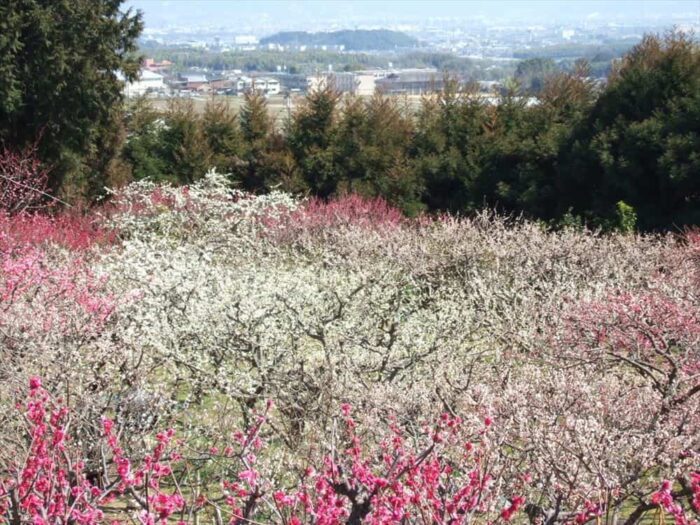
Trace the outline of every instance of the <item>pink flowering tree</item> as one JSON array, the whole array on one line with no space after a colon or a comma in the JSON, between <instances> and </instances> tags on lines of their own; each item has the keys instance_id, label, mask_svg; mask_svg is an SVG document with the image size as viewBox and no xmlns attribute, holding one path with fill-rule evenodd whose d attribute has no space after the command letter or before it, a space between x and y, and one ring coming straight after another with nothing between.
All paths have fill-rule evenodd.
<instances>
[{"instance_id":1,"label":"pink flowering tree","mask_svg":"<svg viewBox=\"0 0 700 525\"><path fill-rule=\"evenodd\" d=\"M296 487L274 490L251 469L240 473L238 482L226 484L231 496L227 501L232 507L234 523L244 523L254 517L258 501L272 495L272 507L275 523L380 524L420 523L425 524L470 523L481 520L508 521L524 507L525 499L517 493L505 499L506 487L523 489L526 477L505 481L489 436L490 419L486 420L484 428L476 434L467 433L460 418L445 414L435 425L426 426L421 434L412 439L395 424L390 424L390 434L375 447L365 447L356 431L356 423L351 415L349 405L342 405L343 436L331 452L323 458L319 465L307 467Z\"/></svg>"},{"instance_id":2,"label":"pink flowering tree","mask_svg":"<svg viewBox=\"0 0 700 525\"><path fill-rule=\"evenodd\" d=\"M24 453L16 458L14 463L6 465L0 477L0 514L7 524L18 525L28 523L40 525L77 523L87 525L100 523L104 515L99 507L108 500L108 493L86 478L86 467L77 448L69 443L70 419L69 411L58 403L53 403L37 377L30 380L30 394L26 404L20 406L26 417L28 443Z\"/></svg>"},{"instance_id":3,"label":"pink flowering tree","mask_svg":"<svg viewBox=\"0 0 700 525\"><path fill-rule=\"evenodd\" d=\"M114 381L115 370L131 371L124 364L127 356L114 350L118 339L110 337L105 344L96 342L105 337L112 323L117 305L124 302L108 289L108 278L104 272L95 271L95 251L111 243L114 238L93 221L92 217L75 214L46 215L26 213L0 216L0 398L7 404L13 394L33 374L41 374L52 388L63 392L67 403L86 414L101 414L105 404L110 404L110 394L124 383ZM4 410L0 416L0 460L14 456L23 430L11 416L11 412ZM91 429L95 426L78 418L73 421L73 428Z\"/></svg>"},{"instance_id":4,"label":"pink flowering tree","mask_svg":"<svg viewBox=\"0 0 700 525\"><path fill-rule=\"evenodd\" d=\"M542 498L537 514L547 520L569 515L583 521L602 515L613 522L623 517L628 525L635 524L656 505L649 498L664 478L674 480L679 489L671 491L671 484L664 485L679 509L691 509L693 470L700 462L700 327L694 302L655 291L609 295L601 300L579 302L565 312L565 324L558 336L545 339L541 345L546 349L533 356L539 361L520 369L521 377L502 396L500 402L516 426L513 431L522 444L524 456L540 483ZM584 514L576 513L575 507L588 509Z\"/></svg>"},{"instance_id":5,"label":"pink flowering tree","mask_svg":"<svg viewBox=\"0 0 700 525\"><path fill-rule=\"evenodd\" d=\"M204 454L188 450L187 444L175 439L173 430L156 434L153 450L137 460L130 459L122 449L112 420L103 418L105 453L101 462L86 465L70 436L71 414L59 400L53 400L37 378L31 378L28 402L19 406L27 418L27 452L0 470L0 518L13 525L28 523L39 525L76 523L90 525L119 521L129 516L144 525L193 522L199 514L212 516L216 523L326 524L394 524L411 523L434 524L510 521L523 507L526 500L517 492L506 497L506 487L523 489L529 480L525 475L507 484L489 439L492 422L488 417L480 431L469 434L460 418L445 414L436 424L425 426L419 435L410 438L393 422L387 437L376 446L364 445L348 405L342 407L341 428L328 453L316 462L311 458L297 478L291 470L281 483L270 476L272 466L257 458L267 449L263 433L270 417L268 413L255 415L248 431L233 433L231 444L224 449L212 448ZM207 494L188 484L188 472L201 462L225 464L218 488Z\"/></svg>"},{"instance_id":6,"label":"pink flowering tree","mask_svg":"<svg viewBox=\"0 0 700 525\"><path fill-rule=\"evenodd\" d=\"M286 242L302 240L307 237L331 235L344 230L357 230L379 234L392 231L408 224L407 220L400 210L391 206L381 198L366 198L356 194L351 194L328 201L314 198L305 202L295 209L290 209L285 213L273 215L263 219L266 229L266 235L276 240Z\"/></svg>"}]
</instances>

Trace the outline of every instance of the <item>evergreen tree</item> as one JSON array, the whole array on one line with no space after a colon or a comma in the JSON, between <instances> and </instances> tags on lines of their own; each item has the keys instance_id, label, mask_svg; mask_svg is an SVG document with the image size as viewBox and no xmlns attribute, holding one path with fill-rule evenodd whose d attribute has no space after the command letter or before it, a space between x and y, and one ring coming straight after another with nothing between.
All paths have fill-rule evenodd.
<instances>
[{"instance_id":1,"label":"evergreen tree","mask_svg":"<svg viewBox=\"0 0 700 525\"><path fill-rule=\"evenodd\" d=\"M474 192L474 184L479 176L488 126L487 109L485 105L473 92L461 90L456 81L447 79L443 90L437 94L424 97L417 116L416 131L411 146L411 155L413 168L418 179L425 186L424 201L430 210L440 210L462 213L480 206L482 198Z\"/></svg>"},{"instance_id":2,"label":"evergreen tree","mask_svg":"<svg viewBox=\"0 0 700 525\"><path fill-rule=\"evenodd\" d=\"M357 192L367 176L367 169L363 157L363 153L366 146L368 117L366 103L360 97L350 97L345 100L339 113L339 119L337 131L333 138L338 165L338 169L342 171L343 177L341 184L347 192Z\"/></svg>"},{"instance_id":3,"label":"evergreen tree","mask_svg":"<svg viewBox=\"0 0 700 525\"><path fill-rule=\"evenodd\" d=\"M413 215L423 207L420 201L422 187L408 161L408 148L414 131L412 120L404 108L401 108L397 99L380 94L376 94L368 100L352 98L346 102L341 112L334 147L347 191L354 192L369 196L380 196L392 204Z\"/></svg>"},{"instance_id":4,"label":"evergreen tree","mask_svg":"<svg viewBox=\"0 0 700 525\"><path fill-rule=\"evenodd\" d=\"M123 159L130 165L133 178L139 180L146 178L156 181L172 180L168 173L170 167L165 159L164 136L165 118L161 113L152 108L150 101L144 97L140 97L127 104L125 111L125 118L128 135L123 147L122 154Z\"/></svg>"},{"instance_id":5,"label":"evergreen tree","mask_svg":"<svg viewBox=\"0 0 700 525\"><path fill-rule=\"evenodd\" d=\"M342 174L336 162L336 156L333 148L334 136L337 131L337 112L340 95L332 85L326 85L309 93L301 105L293 115L287 126L287 136L290 149L306 187L314 194L322 198L327 198L335 193L342 179Z\"/></svg>"},{"instance_id":6,"label":"evergreen tree","mask_svg":"<svg viewBox=\"0 0 700 525\"><path fill-rule=\"evenodd\" d=\"M514 75L524 93L529 95L538 94L543 88L548 77L556 73L557 67L553 59L533 58L519 62Z\"/></svg>"},{"instance_id":7,"label":"evergreen tree","mask_svg":"<svg viewBox=\"0 0 700 525\"><path fill-rule=\"evenodd\" d=\"M162 138L162 153L166 166L166 176L171 180L184 184L189 184L201 177L212 167L212 152L206 139L201 120L198 116L191 100L184 100L172 99L169 104L168 109L164 117L164 124L160 134Z\"/></svg>"},{"instance_id":8,"label":"evergreen tree","mask_svg":"<svg viewBox=\"0 0 700 525\"><path fill-rule=\"evenodd\" d=\"M243 139L237 116L231 109L229 105L225 100L218 98L213 98L207 101L203 112L199 119L201 123L202 132L211 153L211 167L215 168L222 173L234 173L238 166L244 147Z\"/></svg>"},{"instance_id":9,"label":"evergreen tree","mask_svg":"<svg viewBox=\"0 0 700 525\"><path fill-rule=\"evenodd\" d=\"M562 196L562 204L600 224L615 223L618 212L617 202L622 201L636 211L640 229L655 229L698 223L700 219L700 163L697 153L700 146L700 51L696 42L683 33L673 32L663 37L647 36L622 60L609 79L609 84L575 134L563 154L565 163L561 171L561 186L567 190Z\"/></svg>"},{"instance_id":10,"label":"evergreen tree","mask_svg":"<svg viewBox=\"0 0 700 525\"><path fill-rule=\"evenodd\" d=\"M244 103L240 113L240 124L244 149L243 157L238 172L244 188L250 191L256 191L266 189L273 183L272 178L275 174L271 170L269 154L270 154L270 142L275 129L268 110L267 101L264 95L258 91L252 90L246 93Z\"/></svg>"},{"instance_id":11,"label":"evergreen tree","mask_svg":"<svg viewBox=\"0 0 700 525\"><path fill-rule=\"evenodd\" d=\"M117 108L121 102L122 83L116 74L121 71L128 80L135 79L140 61L135 55L136 40L143 26L140 14L120 10L121 0L13 0L0 3L0 86L0 138L6 145L19 149L39 139L39 155L50 167L50 186L57 191L68 179L84 193L101 186L100 178L104 176L105 154L115 151L114 141L119 140Z\"/></svg>"}]
</instances>

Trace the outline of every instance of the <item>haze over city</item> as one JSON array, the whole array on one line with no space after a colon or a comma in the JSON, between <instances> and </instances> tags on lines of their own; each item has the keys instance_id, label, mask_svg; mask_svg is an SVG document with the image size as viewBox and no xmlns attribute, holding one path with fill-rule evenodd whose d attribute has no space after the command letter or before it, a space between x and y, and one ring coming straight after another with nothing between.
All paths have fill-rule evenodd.
<instances>
[{"instance_id":1,"label":"haze over city","mask_svg":"<svg viewBox=\"0 0 700 525\"><path fill-rule=\"evenodd\" d=\"M385 26L400 23L432 24L444 20L458 19L475 21L544 23L577 22L602 22L629 23L643 21L650 23L674 23L697 24L700 16L700 2L696 0L619 0L611 1L589 0L572 0L564 3L547 0L537 0L526 2L519 0L497 0L493 1L475 0L460 1L440 0L428 2L414 0L402 2L391 0L338 0L330 2L319 1L281 0L243 1L232 2L211 0L191 1L130 0L124 4L144 11L146 27L161 28L165 26L200 25L227 26L234 24L255 24L260 28L267 26L291 29L318 27L350 29L363 24Z\"/></svg>"},{"instance_id":2,"label":"haze over city","mask_svg":"<svg viewBox=\"0 0 700 525\"><path fill-rule=\"evenodd\" d=\"M261 39L286 31L324 32L346 30L390 30L409 35L421 49L455 53L462 56L511 58L525 49L564 44L602 45L631 45L639 41L644 33L660 33L674 28L696 34L700 28L700 0L653 0L625 1L574 0L563 3L546 0L449 1L439 0L433 2L380 0L338 1L263 0L257 2L128 0L123 6L143 13L145 27L140 41L161 45L173 45L226 51L240 49L239 44L257 45ZM280 42L274 40L265 42L267 50L283 50L269 46ZM345 51L357 51L358 47L346 46ZM371 44L364 50L373 50Z\"/></svg>"}]
</instances>

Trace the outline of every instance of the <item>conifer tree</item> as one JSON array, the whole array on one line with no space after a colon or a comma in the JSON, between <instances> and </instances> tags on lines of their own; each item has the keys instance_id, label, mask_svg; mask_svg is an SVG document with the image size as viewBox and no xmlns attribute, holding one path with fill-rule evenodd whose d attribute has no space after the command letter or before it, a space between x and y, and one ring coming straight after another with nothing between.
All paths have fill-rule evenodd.
<instances>
[{"instance_id":1,"label":"conifer tree","mask_svg":"<svg viewBox=\"0 0 700 525\"><path fill-rule=\"evenodd\" d=\"M700 47L690 36L677 32L671 32L663 37L648 35L627 54L611 75L609 84L580 125L562 155L563 163L561 172L562 204L573 208L574 212L602 225L617 222L618 202L622 201L636 212L640 229L655 229L700 223L700 161L697 153L700 148Z\"/></svg>"},{"instance_id":2,"label":"conifer tree","mask_svg":"<svg viewBox=\"0 0 700 525\"><path fill-rule=\"evenodd\" d=\"M245 95L244 103L240 113L240 124L244 149L243 158L238 171L243 187L250 191L255 191L267 189L273 175L269 167L270 140L274 130L273 122L269 114L266 97L260 92L255 90L250 90Z\"/></svg>"},{"instance_id":3,"label":"conifer tree","mask_svg":"<svg viewBox=\"0 0 700 525\"><path fill-rule=\"evenodd\" d=\"M162 131L163 143L163 154L167 167L167 174L169 178L182 184L189 184L202 177L212 166L212 153L205 135L201 120L198 116L191 100L181 100L173 99L169 104L165 117L165 124Z\"/></svg>"},{"instance_id":4,"label":"conifer tree","mask_svg":"<svg viewBox=\"0 0 700 525\"><path fill-rule=\"evenodd\" d=\"M333 148L334 136L337 131L337 112L340 95L331 84L327 84L309 93L301 105L293 115L288 125L287 134L290 150L295 160L302 178L308 189L314 194L322 198L327 198L335 193L342 179L342 174L336 163L336 155Z\"/></svg>"},{"instance_id":5,"label":"conifer tree","mask_svg":"<svg viewBox=\"0 0 700 525\"><path fill-rule=\"evenodd\" d=\"M0 140L9 147L20 149L40 138L38 155L50 168L50 186L56 192L69 178L81 193L102 185L99 179L104 176L105 154L116 149L113 143L121 136L114 129L118 116L115 112L122 100L122 83L118 77L120 70L127 80L133 80L138 72L139 60L135 54L137 38L143 27L141 15L121 8L122 0L14 0L0 3L0 133Z\"/></svg>"},{"instance_id":6,"label":"conifer tree","mask_svg":"<svg viewBox=\"0 0 700 525\"><path fill-rule=\"evenodd\" d=\"M220 98L213 98L208 101L200 118L203 134L211 153L211 167L215 168L221 173L234 173L240 160L244 147L242 135L237 116L226 101Z\"/></svg>"}]
</instances>

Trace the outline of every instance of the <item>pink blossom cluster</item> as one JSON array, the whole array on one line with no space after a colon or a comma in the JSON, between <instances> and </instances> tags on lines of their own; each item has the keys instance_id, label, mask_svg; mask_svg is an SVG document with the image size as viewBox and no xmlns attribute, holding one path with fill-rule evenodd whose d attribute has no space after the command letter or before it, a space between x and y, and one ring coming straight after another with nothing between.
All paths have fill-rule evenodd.
<instances>
[{"instance_id":1,"label":"pink blossom cluster","mask_svg":"<svg viewBox=\"0 0 700 525\"><path fill-rule=\"evenodd\" d=\"M115 232L104 228L98 222L94 213L84 213L80 211L64 211L56 214L40 213L22 213L12 216L6 213L0 213L0 251L6 251L18 246L41 246L52 245L66 248L72 251L80 251L85 250L95 245L108 245L113 243L116 237Z\"/></svg>"},{"instance_id":2,"label":"pink blossom cluster","mask_svg":"<svg viewBox=\"0 0 700 525\"><path fill-rule=\"evenodd\" d=\"M346 447L325 457L319 468L311 467L306 469L300 486L295 489L272 491L274 506L283 523L332 525L344 523L367 523L381 525L407 523L457 524L470 523L477 516L487 519L509 521L524 506L525 498L520 495L510 497L505 508L498 510L498 500L502 496L497 487L496 474L489 470L489 457L488 420L483 430L466 441L462 419L444 414L434 426L424 427L423 448L419 449L395 423L390 425L390 436L382 441L377 449L366 450L355 430L357 424L350 414L350 407L346 404L342 408ZM251 502L264 497L265 486L258 471L251 469L240 473L241 483L227 485L234 516L242 523L250 518Z\"/></svg>"},{"instance_id":3,"label":"pink blossom cluster","mask_svg":"<svg viewBox=\"0 0 700 525\"><path fill-rule=\"evenodd\" d=\"M626 293L610 295L601 301L589 301L578 304L571 315L567 317L568 331L563 341L555 343L554 348L563 349L559 355L576 361L602 367L618 366L627 368L647 381L664 402L664 416L671 413L672 409L679 408L691 403L700 390L698 379L700 370L700 320L695 302L690 299L674 297L658 291L643 293Z\"/></svg>"},{"instance_id":4,"label":"pink blossom cluster","mask_svg":"<svg viewBox=\"0 0 700 525\"><path fill-rule=\"evenodd\" d=\"M29 427L29 445L26 455L4 479L0 476L0 514L11 523L30 523L34 525L55 525L73 523L81 525L92 525L103 522L104 514L99 507L108 501L108 492L88 480L85 467L76 447L72 446L68 436L70 419L68 410L58 402L54 403L43 388L39 379L35 377L30 380L30 393L24 409Z\"/></svg>"},{"instance_id":5,"label":"pink blossom cluster","mask_svg":"<svg viewBox=\"0 0 700 525\"><path fill-rule=\"evenodd\" d=\"M357 194L349 194L329 201L313 198L295 210L290 210L286 213L271 215L263 218L262 222L266 226L268 235L272 235L276 239L289 242L303 233L320 235L331 232L335 229L351 228L372 231L392 230L409 223L401 211L393 207L381 198L366 198Z\"/></svg>"},{"instance_id":6,"label":"pink blossom cluster","mask_svg":"<svg viewBox=\"0 0 700 525\"><path fill-rule=\"evenodd\" d=\"M680 497L672 493L672 483L666 479L662 484L659 490L653 493L650 499L651 504L659 506L661 510L666 512L673 516L676 525L698 525L698 522L690 519L687 512L679 501ZM696 513L700 513L700 506L697 505L698 495L700 489L698 485L699 473L692 473L693 482L691 488L694 494L692 502L692 505Z\"/></svg>"},{"instance_id":7,"label":"pink blossom cluster","mask_svg":"<svg viewBox=\"0 0 700 525\"><path fill-rule=\"evenodd\" d=\"M700 341L700 324L693 305L685 301L668 297L658 293L625 293L617 295L610 295L602 301L591 302L582 304L580 309L571 320L573 329L583 329L572 334L575 338L583 336L582 340L587 341L591 336L597 345L611 347L615 350L625 350L632 351L636 349L665 351L672 342L690 344Z\"/></svg>"},{"instance_id":8,"label":"pink blossom cluster","mask_svg":"<svg viewBox=\"0 0 700 525\"><path fill-rule=\"evenodd\" d=\"M457 524L470 523L478 516L494 524L497 520L509 521L525 506L523 495L510 496L505 507L499 509L503 495L495 473L490 470L489 420L479 432L467 436L462 419L446 414L434 425L425 425L419 444L392 422L390 434L375 449L364 446L348 405L342 408L343 435L336 448L317 464L310 464L296 485L289 488L279 487L257 464L257 456L266 446L260 434L269 417L268 413L255 416L253 425L246 432L235 432L222 457L239 461L234 481L222 480L230 524L240 524L265 520L271 523L331 525L347 523L365 523L383 525L404 523ZM219 498L212 494L191 495L188 501L177 483L175 472L187 466L182 456L173 446L174 430L157 433L153 450L136 462L127 457L120 445L114 422L106 417L102 421L105 441L111 453L110 466L92 481L88 479L86 466L69 435L70 413L60 400L53 400L37 377L30 379L29 401L20 406L28 419L30 444L26 460L17 464L5 478L0 477L0 516L14 523L96 525L119 520L107 520L108 506L121 499L134 500L140 508L135 517L143 525L165 524L174 518L185 524L192 510L215 509L220 513ZM209 451L215 459L219 450Z\"/></svg>"},{"instance_id":9,"label":"pink blossom cluster","mask_svg":"<svg viewBox=\"0 0 700 525\"><path fill-rule=\"evenodd\" d=\"M178 455L165 456L174 434L172 430L156 434L157 443L150 454L141 459L138 467L132 469L131 462L124 454L113 431L113 422L108 419L102 420L106 441L112 452L117 480L110 482L110 471L101 472L97 483L88 479L86 465L80 457L80 448L72 444L68 435L70 420L69 411L60 400L53 400L43 387L40 379L34 376L30 381L29 399L22 407L29 424L29 448L26 459L11 470L6 478L0 477L0 516L13 523L30 523L34 525L57 525L64 524L95 525L108 523L103 508L119 498L133 496L144 509L137 516L141 524L167 523L168 518L184 507L185 501L178 491L170 494L160 489L161 480L173 474L169 463Z\"/></svg>"},{"instance_id":10,"label":"pink blossom cluster","mask_svg":"<svg viewBox=\"0 0 700 525\"><path fill-rule=\"evenodd\" d=\"M27 333L55 331L64 334L70 332L84 335L98 332L114 310L115 301L111 294L104 292L105 278L94 275L87 262L77 257L72 257L69 263L58 264L41 248L20 246L9 250L0 250L0 298L4 306L0 314L0 325L8 335L18 331Z\"/></svg>"},{"instance_id":11,"label":"pink blossom cluster","mask_svg":"<svg viewBox=\"0 0 700 525\"><path fill-rule=\"evenodd\" d=\"M111 294L105 291L106 278L96 275L91 269L91 255L88 251L92 246L110 244L116 239L114 233L102 228L94 216L75 211L67 211L53 215L46 213L31 213L25 211L12 215L0 211L0 301L3 307L0 311L0 327L4 336L15 344L34 335L32 342L37 343L48 333L65 335L69 333L83 337L99 332L114 309L115 301Z\"/></svg>"},{"instance_id":12,"label":"pink blossom cluster","mask_svg":"<svg viewBox=\"0 0 700 525\"><path fill-rule=\"evenodd\" d=\"M583 509L575 515L574 520L574 524L580 525L588 522L604 514L604 505L600 503L596 503L587 499L584 503Z\"/></svg>"},{"instance_id":13,"label":"pink blossom cluster","mask_svg":"<svg viewBox=\"0 0 700 525\"><path fill-rule=\"evenodd\" d=\"M103 418L102 423L105 436L108 445L113 455L112 460L116 468L118 481L114 489L116 493L122 495L126 493L143 495L139 499L143 509L137 517L143 525L152 525L157 522L164 524L175 513L184 509L185 505L185 500L178 490L170 494L161 489L161 480L172 476L172 469L169 463L172 458L180 458L176 452L167 457L166 452L171 443L174 433L173 429L163 432L159 432L156 436L157 443L150 454L144 456L138 467L133 467L130 459L125 456L123 451L114 432L114 422L108 418Z\"/></svg>"},{"instance_id":14,"label":"pink blossom cluster","mask_svg":"<svg viewBox=\"0 0 700 525\"><path fill-rule=\"evenodd\" d=\"M404 224L406 219L399 209L393 207L381 198L366 198L357 194L351 194L328 201L324 201L320 199L312 199L301 208L294 218L306 228L324 228L341 226L380 227L394 227Z\"/></svg>"}]
</instances>

